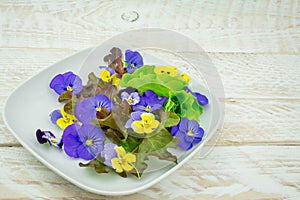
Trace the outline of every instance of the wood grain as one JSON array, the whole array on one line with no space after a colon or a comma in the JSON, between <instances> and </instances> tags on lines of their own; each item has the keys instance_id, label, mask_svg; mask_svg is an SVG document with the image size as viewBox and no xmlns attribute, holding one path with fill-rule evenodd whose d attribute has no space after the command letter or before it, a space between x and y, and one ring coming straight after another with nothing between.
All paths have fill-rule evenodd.
<instances>
[{"instance_id":1,"label":"wood grain","mask_svg":"<svg viewBox=\"0 0 300 200\"><path fill-rule=\"evenodd\" d=\"M300 57L296 55L252 54L236 53L210 53L208 54L220 75L224 86L225 94L226 98L269 98L274 99L281 98L300 98ZM78 51L75 50L63 49L30 49L14 48L10 49L0 48L0 85L3 85L0 89L0 96L6 96L19 85L43 69Z\"/></svg>"},{"instance_id":2,"label":"wood grain","mask_svg":"<svg viewBox=\"0 0 300 200\"><path fill-rule=\"evenodd\" d=\"M216 147L210 155L203 159L199 159L199 154L195 155L189 162L165 179L149 189L130 196L122 197L106 197L93 194L83 191L52 172L40 163L21 147L5 148L0 148L0 197L13 199L28 198L34 199L46 197L50 199L57 198L94 199L156 199L160 198L167 199L189 199L197 197L197 199L283 199L300 197L300 176L299 172L300 162L299 156L300 150L300 146L267 146L259 147L247 146L237 147L226 146L224 147Z\"/></svg>"},{"instance_id":3,"label":"wood grain","mask_svg":"<svg viewBox=\"0 0 300 200\"><path fill-rule=\"evenodd\" d=\"M300 133L300 99L300 2L296 0L258 0L244 1L240 0L180 1L140 0L137 4L135 0L119 1L48 1L2 0L0 4L0 180L0 199L234 199L300 199ZM169 29L183 34L191 38L209 54L221 77L224 85L226 110L222 133L214 150L204 159L198 154L181 168L153 187L133 195L122 197L107 197L89 193L71 184L51 171L39 162L22 147L12 135L4 124L2 113L5 101L12 90L40 71L54 63L74 53L99 44L115 35L134 29L147 27ZM127 20L133 10L138 13L138 20Z\"/></svg>"},{"instance_id":4,"label":"wood grain","mask_svg":"<svg viewBox=\"0 0 300 200\"><path fill-rule=\"evenodd\" d=\"M145 0L139 1L129 0L127 1L75 1L61 1L57 2L45 1L39 2L17 1L1 1L0 10L0 22L2 30L0 34L1 47L66 48L80 50L102 42L114 35L128 30L151 27L171 29L191 37L208 52L215 52L281 53L299 54L300 42L299 38L300 28L300 4L297 0L275 1L264 0L256 1L243 1L239 0L223 1L214 0L210 1L171 1L173 2L155 0L150 2ZM135 10L139 15L139 19L133 22L122 20L121 15Z\"/></svg>"}]
</instances>

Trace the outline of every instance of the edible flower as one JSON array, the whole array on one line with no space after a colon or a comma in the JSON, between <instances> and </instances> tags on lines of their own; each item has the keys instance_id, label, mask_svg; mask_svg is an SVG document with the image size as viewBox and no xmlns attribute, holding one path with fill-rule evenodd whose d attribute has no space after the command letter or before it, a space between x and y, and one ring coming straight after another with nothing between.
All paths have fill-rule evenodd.
<instances>
[{"instance_id":1,"label":"edible flower","mask_svg":"<svg viewBox=\"0 0 300 200\"><path fill-rule=\"evenodd\" d=\"M177 70L176 66L158 66L154 68L154 72L159 75L160 74L167 74L173 77L176 77L178 74L178 70Z\"/></svg>"},{"instance_id":2,"label":"edible flower","mask_svg":"<svg viewBox=\"0 0 300 200\"><path fill-rule=\"evenodd\" d=\"M79 76L76 75L72 72L67 72L63 74L58 74L58 75L54 77L50 83L50 88L54 90L56 93L60 95L66 91L70 91L74 94L76 95L77 94L81 91L83 87L82 85L82 81Z\"/></svg>"},{"instance_id":3,"label":"edible flower","mask_svg":"<svg viewBox=\"0 0 300 200\"><path fill-rule=\"evenodd\" d=\"M190 79L189 75L185 74L187 73L183 73L180 75L180 79L181 79L186 82L189 83Z\"/></svg>"},{"instance_id":4,"label":"edible flower","mask_svg":"<svg viewBox=\"0 0 300 200\"><path fill-rule=\"evenodd\" d=\"M159 125L159 121L157 120L155 120L155 116L151 113L149 113L137 111L138 112L132 112L131 115L131 119L128 120L125 125L125 128L132 128L136 133L140 134L144 134L144 133L148 134L153 132Z\"/></svg>"},{"instance_id":5,"label":"edible flower","mask_svg":"<svg viewBox=\"0 0 300 200\"><path fill-rule=\"evenodd\" d=\"M158 97L158 95L154 92L151 90L146 90L141 98L140 97L140 102L132 107L134 111L141 111L152 112L162 107L162 106L167 99L167 97L163 96L162 97Z\"/></svg>"},{"instance_id":6,"label":"edible flower","mask_svg":"<svg viewBox=\"0 0 300 200\"><path fill-rule=\"evenodd\" d=\"M76 120L75 116L69 114L64 111L64 108L59 109L61 110L56 110L51 113L50 115L52 123L56 124L57 125L62 129L64 129L68 126L74 123Z\"/></svg>"},{"instance_id":7,"label":"edible flower","mask_svg":"<svg viewBox=\"0 0 300 200\"><path fill-rule=\"evenodd\" d=\"M140 96L138 92L133 92L129 94L125 91L124 90L121 94L121 96L122 100L126 100L127 101L129 105L135 105L140 102Z\"/></svg>"},{"instance_id":8,"label":"edible flower","mask_svg":"<svg viewBox=\"0 0 300 200\"><path fill-rule=\"evenodd\" d=\"M136 157L134 154L130 153L126 153L125 149L122 147L116 146L114 148L117 154L117 157L111 160L112 166L116 171L116 172L121 173L125 170L126 171L130 171L135 168L133 164L134 163L136 162Z\"/></svg>"},{"instance_id":9,"label":"edible flower","mask_svg":"<svg viewBox=\"0 0 300 200\"><path fill-rule=\"evenodd\" d=\"M111 68L110 67L100 66L101 72L100 71L100 76L101 80L105 82L106 83L112 82L113 85L118 86L118 85L120 81L120 80L117 76L116 72Z\"/></svg>"},{"instance_id":10,"label":"edible flower","mask_svg":"<svg viewBox=\"0 0 300 200\"><path fill-rule=\"evenodd\" d=\"M64 130L62 138L64 146L64 150L67 155L74 158L81 158L87 160L91 160L95 158L103 149L104 147L104 139L105 137L103 132L102 129L90 124L81 126L78 124L73 124L69 126Z\"/></svg>"},{"instance_id":11,"label":"edible flower","mask_svg":"<svg viewBox=\"0 0 300 200\"><path fill-rule=\"evenodd\" d=\"M193 145L192 143L198 143L201 141L204 134L204 130L200 127L197 121L193 120L189 120L186 118L182 118L177 126L173 126L171 130L171 134L174 136L179 138L179 141L178 146L183 149L186 150L187 150L191 149Z\"/></svg>"},{"instance_id":12,"label":"edible flower","mask_svg":"<svg viewBox=\"0 0 300 200\"><path fill-rule=\"evenodd\" d=\"M37 141L41 144L48 143L51 147L52 145L52 143L56 143L57 142L56 139L55 135L49 131L43 131L39 129L36 131L36 135Z\"/></svg>"},{"instance_id":13,"label":"edible flower","mask_svg":"<svg viewBox=\"0 0 300 200\"><path fill-rule=\"evenodd\" d=\"M112 109L113 105L113 104L106 95L100 94L93 97L90 97L80 102L76 105L75 112L76 118L85 124L90 122L92 119L96 118L97 113L100 112L108 112Z\"/></svg>"},{"instance_id":14,"label":"edible flower","mask_svg":"<svg viewBox=\"0 0 300 200\"><path fill-rule=\"evenodd\" d=\"M129 74L131 74L137 69L143 66L144 65L142 56L141 56L139 52L136 51L126 50L125 55L125 62L127 65L126 69Z\"/></svg>"}]
</instances>

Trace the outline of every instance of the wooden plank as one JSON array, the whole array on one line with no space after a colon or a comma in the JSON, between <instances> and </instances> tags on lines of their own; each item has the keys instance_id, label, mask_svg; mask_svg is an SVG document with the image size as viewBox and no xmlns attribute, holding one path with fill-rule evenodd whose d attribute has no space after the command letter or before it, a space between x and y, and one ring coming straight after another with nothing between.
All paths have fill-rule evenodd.
<instances>
[{"instance_id":1,"label":"wooden plank","mask_svg":"<svg viewBox=\"0 0 300 200\"><path fill-rule=\"evenodd\" d=\"M300 57L295 55L245 54L241 53L210 53L209 56L216 67L221 77L224 87L225 93L227 98L300 98L300 69L298 63L300 63ZM0 85L3 85L0 89L0 96L6 96L18 85L22 83L33 75L37 74L41 70L62 59L76 52L75 50L61 49L46 49L48 50L22 48L12 49L0 48ZM177 60L173 62L177 65Z\"/></svg>"},{"instance_id":2,"label":"wooden plank","mask_svg":"<svg viewBox=\"0 0 300 200\"><path fill-rule=\"evenodd\" d=\"M223 127L217 145L240 145L249 144L253 145L258 144L283 144L300 145L300 137L299 133L300 127L299 119L300 113L300 100L296 100L248 99L231 99L226 102L225 111L225 117ZM0 146L11 146L20 145L17 141L5 126L3 120L2 115L0 115ZM0 97L0 112L2 112L4 99ZM36 128L42 128L41 126Z\"/></svg>"},{"instance_id":3,"label":"wooden plank","mask_svg":"<svg viewBox=\"0 0 300 200\"><path fill-rule=\"evenodd\" d=\"M200 159L199 154L196 155L182 167L162 181L148 189L132 195L122 197L122 199L289 199L296 199L300 197L300 161L299 156L300 150L300 146L293 146L289 147L285 146L245 146L237 147L227 146L225 147L216 147L213 152L203 159ZM11 148L0 148L0 198L6 199L35 198L47 198L51 199L55 198L98 199L107 199L108 197L92 194L84 191L71 184L48 169L39 162L24 149L20 147L15 147ZM111 199L119 199L119 197L112 197Z\"/></svg>"},{"instance_id":4,"label":"wooden plank","mask_svg":"<svg viewBox=\"0 0 300 200\"><path fill-rule=\"evenodd\" d=\"M1 47L26 47L49 48L66 48L79 50L100 43L117 34L128 30L151 27L164 28L177 31L192 38L208 52L231 52L280 53L299 54L300 40L299 20L300 16L299 10L300 6L298 0L276 1L263 0L257 1L242 1L238 0L224 1L215 0L211 1L166 1L162 2L158 0L152 1L141 1L137 4L135 0L121 1L96 1L86 2L82 1L72 2L34 1L17 1L7 0L0 3L0 18L1 30L0 35ZM122 19L122 15L129 16L131 11L135 11L140 15L138 19L132 22Z\"/></svg>"}]
</instances>

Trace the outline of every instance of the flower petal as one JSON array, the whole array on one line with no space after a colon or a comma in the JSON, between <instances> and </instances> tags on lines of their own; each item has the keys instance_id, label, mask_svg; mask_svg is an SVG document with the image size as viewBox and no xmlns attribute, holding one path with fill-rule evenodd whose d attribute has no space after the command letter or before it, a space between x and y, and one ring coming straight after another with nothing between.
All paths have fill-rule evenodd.
<instances>
[{"instance_id":1,"label":"flower petal","mask_svg":"<svg viewBox=\"0 0 300 200\"><path fill-rule=\"evenodd\" d=\"M78 158L79 156L77 150L82 144L82 143L77 135L69 134L63 137L64 150L67 155L74 158Z\"/></svg>"},{"instance_id":2,"label":"flower petal","mask_svg":"<svg viewBox=\"0 0 300 200\"><path fill-rule=\"evenodd\" d=\"M50 114L51 122L54 124L56 124L56 121L60 118L62 118L62 115L60 110L55 110Z\"/></svg>"},{"instance_id":3,"label":"flower petal","mask_svg":"<svg viewBox=\"0 0 300 200\"><path fill-rule=\"evenodd\" d=\"M77 148L78 156L81 158L86 160L90 160L94 159L97 155L93 155L89 148L90 147L85 146L87 145L82 144Z\"/></svg>"},{"instance_id":4,"label":"flower petal","mask_svg":"<svg viewBox=\"0 0 300 200\"><path fill-rule=\"evenodd\" d=\"M126 154L126 152L124 148L120 146L121 147L117 146L114 148L117 153L117 154L119 158L123 158Z\"/></svg>"},{"instance_id":5,"label":"flower petal","mask_svg":"<svg viewBox=\"0 0 300 200\"><path fill-rule=\"evenodd\" d=\"M81 121L81 122L85 124L89 123L92 119L96 117L96 112L97 112L95 108L95 101L93 97L89 98L88 98L80 102L76 105L75 112L76 118Z\"/></svg>"},{"instance_id":6,"label":"flower petal","mask_svg":"<svg viewBox=\"0 0 300 200\"><path fill-rule=\"evenodd\" d=\"M120 163L119 164L119 159L118 158L114 158L111 160L112 166L115 170L116 168L116 172L120 173L123 172L123 169Z\"/></svg>"},{"instance_id":7,"label":"flower petal","mask_svg":"<svg viewBox=\"0 0 300 200\"><path fill-rule=\"evenodd\" d=\"M131 153L127 153L124 157L125 160L130 163L136 162L136 156L135 155Z\"/></svg>"},{"instance_id":8,"label":"flower petal","mask_svg":"<svg viewBox=\"0 0 300 200\"><path fill-rule=\"evenodd\" d=\"M137 133L141 134L145 132L145 129L142 121L135 121L131 124L131 128Z\"/></svg>"},{"instance_id":9,"label":"flower petal","mask_svg":"<svg viewBox=\"0 0 300 200\"><path fill-rule=\"evenodd\" d=\"M126 171L129 171L133 169L133 166L131 165L127 162L126 163L122 164L124 163L121 164L122 168Z\"/></svg>"},{"instance_id":10,"label":"flower petal","mask_svg":"<svg viewBox=\"0 0 300 200\"><path fill-rule=\"evenodd\" d=\"M101 157L105 159L104 164L106 164L108 166L112 166L111 160L114 158L117 158L117 154L114 148L118 145L112 143L108 143L104 145L104 148L102 152L101 153Z\"/></svg>"}]
</instances>

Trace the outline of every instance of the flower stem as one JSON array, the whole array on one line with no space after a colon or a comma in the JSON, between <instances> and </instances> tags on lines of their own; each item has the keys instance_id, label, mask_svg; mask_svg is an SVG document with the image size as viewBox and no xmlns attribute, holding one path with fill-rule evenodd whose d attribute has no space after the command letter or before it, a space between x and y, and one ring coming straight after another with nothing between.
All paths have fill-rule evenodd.
<instances>
[{"instance_id":1,"label":"flower stem","mask_svg":"<svg viewBox=\"0 0 300 200\"><path fill-rule=\"evenodd\" d=\"M137 174L139 180L141 178L140 175L139 171L138 170L135 165L131 164L130 164L135 170Z\"/></svg>"}]
</instances>

